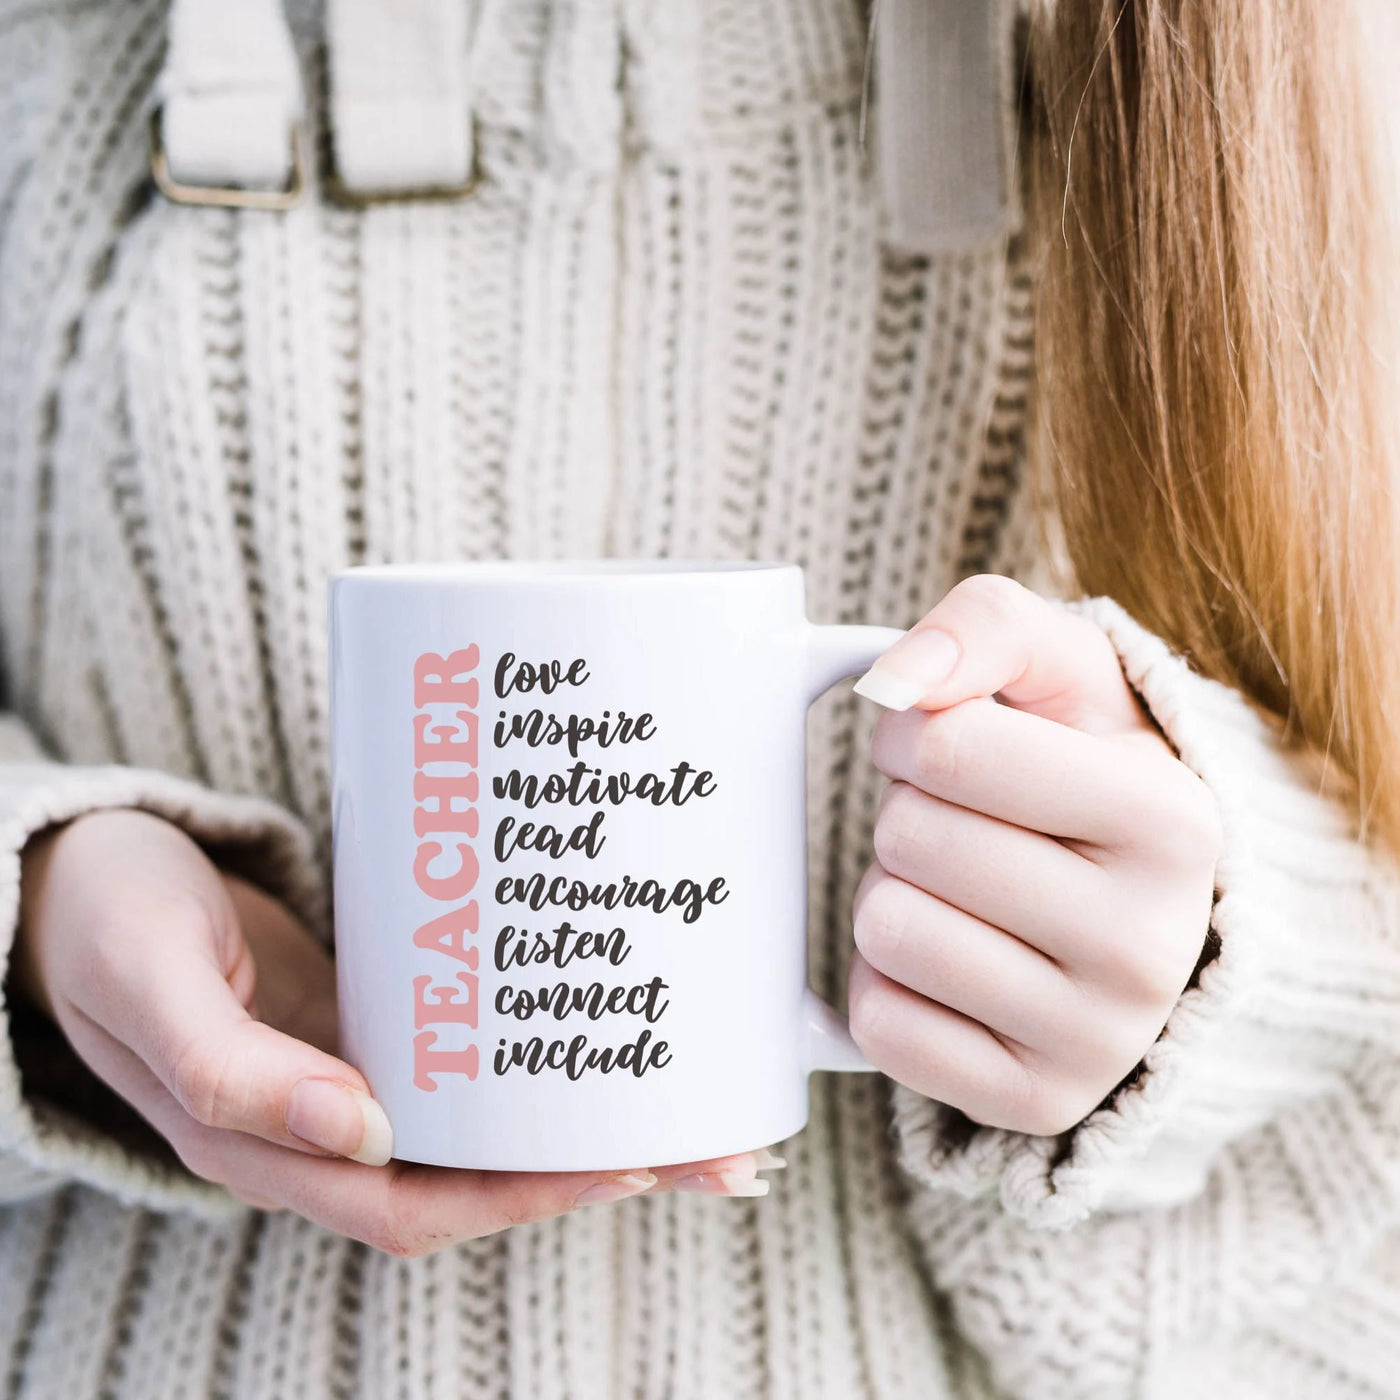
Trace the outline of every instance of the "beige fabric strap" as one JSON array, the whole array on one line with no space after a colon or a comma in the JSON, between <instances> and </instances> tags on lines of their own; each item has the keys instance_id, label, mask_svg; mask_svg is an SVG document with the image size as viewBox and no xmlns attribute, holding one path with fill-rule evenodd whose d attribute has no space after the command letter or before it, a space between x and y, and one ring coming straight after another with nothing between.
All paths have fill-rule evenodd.
<instances>
[{"instance_id":1,"label":"beige fabric strap","mask_svg":"<svg viewBox=\"0 0 1400 1400\"><path fill-rule=\"evenodd\" d=\"M874 38L876 157L887 222L886 237L892 245L918 254L965 250L1004 235L1016 222L1011 82L1013 0L878 0ZM339 179L346 190L363 195L461 187L469 182L475 158L468 70L471 0L327 0L326 15L335 157ZM279 0L172 0L167 57L159 88L163 109L162 134L171 175L187 184L276 189L292 172L291 130L303 113L297 58Z\"/></svg>"},{"instance_id":2,"label":"beige fabric strap","mask_svg":"<svg viewBox=\"0 0 1400 1400\"><path fill-rule=\"evenodd\" d=\"M1011 84L1013 5L1010 0L879 0L874 22L874 137L888 243L905 251L924 254L970 250L1005 235L1015 225L1019 207L1014 195L1014 129Z\"/></svg>"},{"instance_id":3,"label":"beige fabric strap","mask_svg":"<svg viewBox=\"0 0 1400 1400\"><path fill-rule=\"evenodd\" d=\"M279 0L172 0L165 64L158 85L162 139L170 172L175 179L191 185L278 189L289 181L292 167L292 132L302 113L301 80L291 37Z\"/></svg>"},{"instance_id":4,"label":"beige fabric strap","mask_svg":"<svg viewBox=\"0 0 1400 1400\"><path fill-rule=\"evenodd\" d=\"M468 87L468 34L471 6L467 0L327 0L327 26L334 149L339 180L348 190L365 195L463 186L470 179L474 158L472 121Z\"/></svg>"}]
</instances>

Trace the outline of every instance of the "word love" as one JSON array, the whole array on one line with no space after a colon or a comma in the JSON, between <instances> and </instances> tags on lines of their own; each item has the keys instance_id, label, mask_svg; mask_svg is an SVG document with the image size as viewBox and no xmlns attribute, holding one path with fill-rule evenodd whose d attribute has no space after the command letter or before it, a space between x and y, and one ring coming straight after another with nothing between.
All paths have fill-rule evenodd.
<instances>
[{"instance_id":1,"label":"word love","mask_svg":"<svg viewBox=\"0 0 1400 1400\"><path fill-rule=\"evenodd\" d=\"M517 660L515 653L507 651L500 658L494 671L494 690L498 698L504 698L513 693L527 694L537 690L547 695L565 686L582 686L590 677L584 658L577 658L566 665L555 658L536 664Z\"/></svg>"}]
</instances>

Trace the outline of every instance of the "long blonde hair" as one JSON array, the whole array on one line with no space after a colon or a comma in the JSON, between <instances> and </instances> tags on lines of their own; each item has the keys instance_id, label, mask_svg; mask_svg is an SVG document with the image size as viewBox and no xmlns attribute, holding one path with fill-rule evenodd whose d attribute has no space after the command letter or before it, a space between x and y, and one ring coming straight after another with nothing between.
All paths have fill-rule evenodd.
<instances>
[{"instance_id":1,"label":"long blonde hair","mask_svg":"<svg viewBox=\"0 0 1400 1400\"><path fill-rule=\"evenodd\" d=\"M1309 0L1044 0L1032 15L1029 52L1033 227L1039 236L1037 458L1047 473L1078 585L1110 596L1188 655L1198 669L1241 689L1351 778L1362 826L1400 850L1400 538L1396 507L1396 369L1387 349L1399 264L1389 255L1384 176L1360 24L1351 4Z\"/></svg>"}]
</instances>

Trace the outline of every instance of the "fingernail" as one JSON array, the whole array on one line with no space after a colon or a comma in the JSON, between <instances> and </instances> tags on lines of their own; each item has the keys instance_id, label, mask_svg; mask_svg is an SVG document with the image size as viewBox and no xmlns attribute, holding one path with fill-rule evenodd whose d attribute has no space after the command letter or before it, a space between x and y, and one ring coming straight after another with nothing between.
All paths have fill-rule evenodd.
<instances>
[{"instance_id":1,"label":"fingernail","mask_svg":"<svg viewBox=\"0 0 1400 1400\"><path fill-rule=\"evenodd\" d=\"M673 1190L679 1192L736 1197L760 1197L769 1193L769 1181L745 1177L735 1172L714 1172L697 1174L678 1179L671 1184Z\"/></svg>"},{"instance_id":2,"label":"fingernail","mask_svg":"<svg viewBox=\"0 0 1400 1400\"><path fill-rule=\"evenodd\" d=\"M295 1136L326 1151L369 1165L383 1165L391 1159L393 1138L392 1128L382 1107L370 1096L351 1086L331 1080L308 1078L297 1082L289 1096L285 1118L286 1129Z\"/></svg>"},{"instance_id":3,"label":"fingernail","mask_svg":"<svg viewBox=\"0 0 1400 1400\"><path fill-rule=\"evenodd\" d=\"M607 1203L627 1198L648 1190L657 1184L658 1178L651 1172L627 1173L598 1183L583 1191L575 1200L575 1206Z\"/></svg>"},{"instance_id":4,"label":"fingernail","mask_svg":"<svg viewBox=\"0 0 1400 1400\"><path fill-rule=\"evenodd\" d=\"M778 1155L768 1148L760 1148L755 1153L756 1171L781 1169L786 1167L787 1163L786 1159Z\"/></svg>"},{"instance_id":5,"label":"fingernail","mask_svg":"<svg viewBox=\"0 0 1400 1400\"><path fill-rule=\"evenodd\" d=\"M960 658L960 648L952 636L936 627L908 634L874 664L854 687L857 693L891 710L904 711L917 704L931 687L949 677Z\"/></svg>"}]
</instances>

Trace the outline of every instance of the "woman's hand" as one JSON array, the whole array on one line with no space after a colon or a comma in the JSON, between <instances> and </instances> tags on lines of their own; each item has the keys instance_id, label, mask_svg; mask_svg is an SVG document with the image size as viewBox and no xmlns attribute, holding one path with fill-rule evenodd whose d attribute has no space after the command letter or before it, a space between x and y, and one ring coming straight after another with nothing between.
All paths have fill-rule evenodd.
<instances>
[{"instance_id":1,"label":"woman's hand","mask_svg":"<svg viewBox=\"0 0 1400 1400\"><path fill-rule=\"evenodd\" d=\"M1175 758L1130 689L1101 629L1003 578L984 575L962 583L876 664L856 689L894 711L881 717L873 742L874 762L890 779L873 836L877 857L857 892L849 1016L853 1035L871 1062L891 1077L986 1124L1044 1136L1066 1131L1092 1111L1135 1066L1156 1038L1193 971L1207 935L1221 834L1213 798L1202 782Z\"/></svg>"},{"instance_id":2,"label":"woman's hand","mask_svg":"<svg viewBox=\"0 0 1400 1400\"><path fill-rule=\"evenodd\" d=\"M21 987L54 1017L81 1058L166 1138L189 1169L261 1208L287 1208L390 1253L414 1255L516 1224L655 1189L752 1196L767 1189L754 1172L781 1161L764 1152L652 1171L517 1175L390 1163L391 1127L360 1073L335 1056L336 1016L333 964L327 954L281 904L242 880L222 874L187 835L159 818L126 809L87 815L30 843L23 857L21 926L16 973Z\"/></svg>"}]
</instances>

